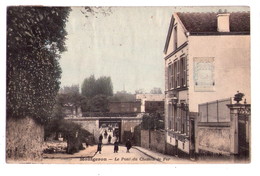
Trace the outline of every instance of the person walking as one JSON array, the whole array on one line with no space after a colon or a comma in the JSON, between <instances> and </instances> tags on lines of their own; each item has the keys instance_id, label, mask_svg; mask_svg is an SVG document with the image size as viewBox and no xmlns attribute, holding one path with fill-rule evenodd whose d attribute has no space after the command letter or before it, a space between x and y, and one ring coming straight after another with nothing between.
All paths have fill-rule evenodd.
<instances>
[{"instance_id":1,"label":"person walking","mask_svg":"<svg viewBox=\"0 0 260 176\"><path fill-rule=\"evenodd\" d=\"M111 141L112 138L110 134L108 137L108 142L110 145Z\"/></svg>"},{"instance_id":2,"label":"person walking","mask_svg":"<svg viewBox=\"0 0 260 176\"><path fill-rule=\"evenodd\" d=\"M132 145L130 141L130 139L128 139L125 146L126 146L127 150L127 153L131 152L129 150L131 149Z\"/></svg>"},{"instance_id":3,"label":"person walking","mask_svg":"<svg viewBox=\"0 0 260 176\"><path fill-rule=\"evenodd\" d=\"M103 138L103 135L101 134L100 133L99 140L100 141L102 142Z\"/></svg>"},{"instance_id":4,"label":"person walking","mask_svg":"<svg viewBox=\"0 0 260 176\"><path fill-rule=\"evenodd\" d=\"M117 140L114 142L114 153L118 153L119 148L119 144Z\"/></svg>"},{"instance_id":5,"label":"person walking","mask_svg":"<svg viewBox=\"0 0 260 176\"><path fill-rule=\"evenodd\" d=\"M102 142L100 140L97 147L97 153L98 151L100 155L101 154L102 146Z\"/></svg>"},{"instance_id":6,"label":"person walking","mask_svg":"<svg viewBox=\"0 0 260 176\"><path fill-rule=\"evenodd\" d=\"M105 139L106 139L108 134L107 131L108 130L105 130L104 135Z\"/></svg>"}]
</instances>

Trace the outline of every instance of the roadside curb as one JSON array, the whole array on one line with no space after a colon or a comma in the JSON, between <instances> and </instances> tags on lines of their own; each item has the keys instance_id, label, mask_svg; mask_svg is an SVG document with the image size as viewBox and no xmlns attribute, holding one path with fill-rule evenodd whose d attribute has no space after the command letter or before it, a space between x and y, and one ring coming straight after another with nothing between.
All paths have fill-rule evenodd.
<instances>
[{"instance_id":1,"label":"roadside curb","mask_svg":"<svg viewBox=\"0 0 260 176\"><path fill-rule=\"evenodd\" d=\"M149 157L150 157L159 162L163 162L159 160L157 159L159 158L155 158L155 157L151 155L146 152L145 152L137 147L131 147L141 152Z\"/></svg>"}]
</instances>

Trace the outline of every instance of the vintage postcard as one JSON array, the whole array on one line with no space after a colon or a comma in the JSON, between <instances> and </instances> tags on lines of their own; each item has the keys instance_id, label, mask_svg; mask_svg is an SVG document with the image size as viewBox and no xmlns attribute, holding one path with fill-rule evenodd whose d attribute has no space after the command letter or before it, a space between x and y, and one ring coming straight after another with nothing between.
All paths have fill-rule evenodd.
<instances>
[{"instance_id":1,"label":"vintage postcard","mask_svg":"<svg viewBox=\"0 0 260 176\"><path fill-rule=\"evenodd\" d=\"M46 6L8 6L6 10L7 20L6 71L6 163L71 164L189 164L212 163L251 163L251 127L250 22L250 8L246 6L176 7L140 7L76 6L68 7Z\"/></svg>"}]
</instances>

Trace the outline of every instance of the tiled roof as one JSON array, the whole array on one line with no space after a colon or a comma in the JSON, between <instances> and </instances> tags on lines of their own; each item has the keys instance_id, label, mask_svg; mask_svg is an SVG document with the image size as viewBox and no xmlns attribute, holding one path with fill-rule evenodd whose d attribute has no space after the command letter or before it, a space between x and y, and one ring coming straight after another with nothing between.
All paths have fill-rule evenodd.
<instances>
[{"instance_id":1,"label":"tiled roof","mask_svg":"<svg viewBox=\"0 0 260 176\"><path fill-rule=\"evenodd\" d=\"M189 32L199 33L208 32L218 32L217 29L217 13L177 13L177 14L185 27ZM250 13L246 12L236 12L234 13L230 13L230 32L250 32Z\"/></svg>"}]
</instances>

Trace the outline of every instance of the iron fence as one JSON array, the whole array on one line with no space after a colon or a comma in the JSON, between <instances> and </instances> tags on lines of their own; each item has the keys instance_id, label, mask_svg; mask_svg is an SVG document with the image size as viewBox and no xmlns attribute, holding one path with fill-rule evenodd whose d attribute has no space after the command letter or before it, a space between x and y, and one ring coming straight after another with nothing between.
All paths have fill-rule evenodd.
<instances>
[{"instance_id":1,"label":"iron fence","mask_svg":"<svg viewBox=\"0 0 260 176\"><path fill-rule=\"evenodd\" d=\"M230 122L230 110L227 106L227 104L231 104L232 100L231 98L227 98L227 99L218 100L201 104L199 104L199 122Z\"/></svg>"}]
</instances>

